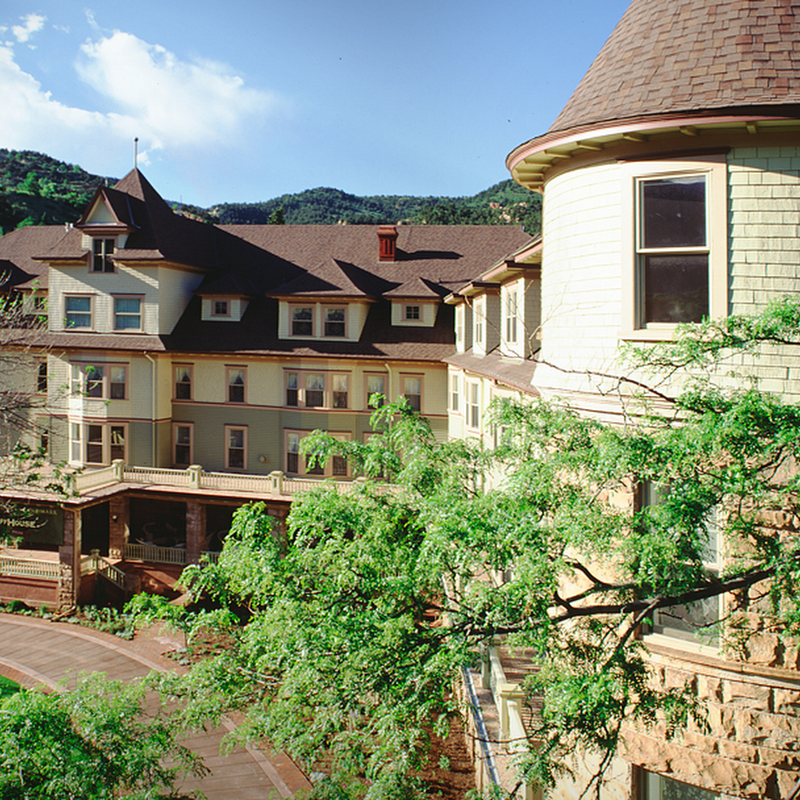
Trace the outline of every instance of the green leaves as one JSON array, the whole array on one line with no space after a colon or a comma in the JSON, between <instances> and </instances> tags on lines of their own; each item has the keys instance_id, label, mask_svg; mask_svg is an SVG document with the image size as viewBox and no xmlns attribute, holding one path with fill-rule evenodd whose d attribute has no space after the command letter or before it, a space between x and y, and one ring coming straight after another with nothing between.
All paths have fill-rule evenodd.
<instances>
[{"instance_id":1,"label":"green leaves","mask_svg":"<svg viewBox=\"0 0 800 800\"><path fill-rule=\"evenodd\" d=\"M100 674L78 676L75 689L49 694L37 690L23 691L0 700L0 799L10 800L109 800L123 793L134 800L153 800L172 790L180 776L187 773L203 774L204 769L199 759L177 742L183 732L174 722L165 708L156 709L147 700L147 683L143 681L127 683L107 680Z\"/></svg>"}]
</instances>

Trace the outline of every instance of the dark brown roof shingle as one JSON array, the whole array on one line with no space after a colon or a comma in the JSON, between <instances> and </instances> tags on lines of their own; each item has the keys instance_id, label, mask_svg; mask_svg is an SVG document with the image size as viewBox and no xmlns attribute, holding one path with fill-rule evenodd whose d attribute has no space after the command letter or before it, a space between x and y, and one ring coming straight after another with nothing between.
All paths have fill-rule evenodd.
<instances>
[{"instance_id":1,"label":"dark brown roof shingle","mask_svg":"<svg viewBox=\"0 0 800 800\"><path fill-rule=\"evenodd\" d=\"M591 125L653 115L761 108L765 111L783 106L792 117L800 114L800 3L790 0L633 0L569 101L551 126L550 133Z\"/></svg>"}]
</instances>

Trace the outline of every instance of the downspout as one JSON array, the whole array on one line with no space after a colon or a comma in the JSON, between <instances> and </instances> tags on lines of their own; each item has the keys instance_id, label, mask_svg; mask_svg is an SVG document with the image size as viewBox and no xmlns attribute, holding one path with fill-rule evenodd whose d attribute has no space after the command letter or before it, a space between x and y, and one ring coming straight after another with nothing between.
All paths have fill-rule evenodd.
<instances>
[{"instance_id":1,"label":"downspout","mask_svg":"<svg viewBox=\"0 0 800 800\"><path fill-rule=\"evenodd\" d=\"M384 362L384 367L386 368L388 377L387 384L387 402L395 402L392 394L392 381L391 370L390 366L388 362Z\"/></svg>"},{"instance_id":2,"label":"downspout","mask_svg":"<svg viewBox=\"0 0 800 800\"><path fill-rule=\"evenodd\" d=\"M146 351L142 354L151 362L152 370L151 418L152 433L151 438L151 452L152 466L156 468L156 448L157 428L156 424L157 388L157 365L154 359Z\"/></svg>"}]
</instances>

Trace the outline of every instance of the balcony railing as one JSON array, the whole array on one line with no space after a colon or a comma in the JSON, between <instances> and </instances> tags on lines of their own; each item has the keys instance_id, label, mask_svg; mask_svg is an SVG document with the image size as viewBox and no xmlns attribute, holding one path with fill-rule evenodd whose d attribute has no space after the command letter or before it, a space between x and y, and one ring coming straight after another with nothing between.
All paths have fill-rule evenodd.
<instances>
[{"instance_id":1,"label":"balcony railing","mask_svg":"<svg viewBox=\"0 0 800 800\"><path fill-rule=\"evenodd\" d=\"M28 557L16 557L3 554L0 558L0 575L37 578L55 580L59 580L59 561L42 560Z\"/></svg>"},{"instance_id":2,"label":"balcony railing","mask_svg":"<svg viewBox=\"0 0 800 800\"><path fill-rule=\"evenodd\" d=\"M240 474L204 471L201 466L193 465L184 470L133 466L127 466L119 459L108 466L71 476L71 488L79 494L86 494L95 489L121 483L175 487L180 489L195 490L205 489L214 491L277 497L290 497L300 492L311 490L326 482L322 479L286 477L282 471L274 471L266 475ZM341 492L345 492L364 479L358 478L353 481L326 481Z\"/></svg>"}]
</instances>

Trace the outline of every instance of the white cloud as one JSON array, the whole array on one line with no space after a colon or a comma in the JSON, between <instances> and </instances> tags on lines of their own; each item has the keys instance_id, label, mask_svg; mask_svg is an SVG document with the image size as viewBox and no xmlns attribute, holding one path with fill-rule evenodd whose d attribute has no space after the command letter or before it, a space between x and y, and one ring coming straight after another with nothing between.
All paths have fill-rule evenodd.
<instances>
[{"instance_id":1,"label":"white cloud","mask_svg":"<svg viewBox=\"0 0 800 800\"><path fill-rule=\"evenodd\" d=\"M32 75L21 69L14 59L13 45L0 43L0 84L3 88L3 110L0 116L0 147L36 150L76 163L101 174L121 174L120 165L131 163L134 136L140 137L139 165L167 158L171 163L190 159L195 164L199 156L223 145L233 151L249 141L266 120L280 113L282 101L267 92L249 87L225 65L212 61L185 61L159 45L152 45L132 35L118 31L82 45L77 66L79 77L99 93L98 110L74 107L59 101ZM27 18L26 32L40 24Z\"/></svg>"},{"instance_id":2,"label":"white cloud","mask_svg":"<svg viewBox=\"0 0 800 800\"><path fill-rule=\"evenodd\" d=\"M43 28L46 17L35 13L31 13L24 17L19 18L25 23L21 26L12 26L12 31L18 42L23 43L28 42L31 36Z\"/></svg>"},{"instance_id":3,"label":"white cloud","mask_svg":"<svg viewBox=\"0 0 800 800\"><path fill-rule=\"evenodd\" d=\"M162 46L150 44L130 34L117 31L110 36L82 45L78 71L82 79L111 102L118 111L110 112L108 117L120 125L123 119L135 119L139 126L138 135L155 149L189 145L201 147L231 141L244 132L248 124L263 120L269 112L277 110L279 102L275 96L245 86L244 81L223 64L209 60L183 61Z\"/></svg>"}]
</instances>

